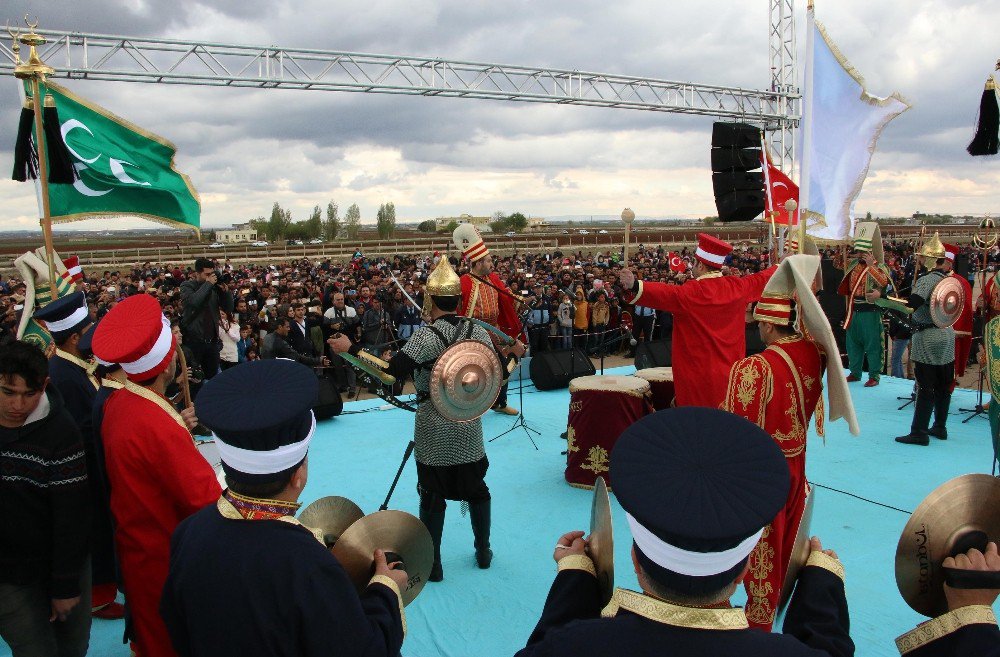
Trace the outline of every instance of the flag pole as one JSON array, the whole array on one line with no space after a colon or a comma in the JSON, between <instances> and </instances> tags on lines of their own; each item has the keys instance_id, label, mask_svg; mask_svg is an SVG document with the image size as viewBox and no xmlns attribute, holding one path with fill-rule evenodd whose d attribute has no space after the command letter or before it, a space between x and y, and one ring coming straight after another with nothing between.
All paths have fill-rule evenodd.
<instances>
[{"instance_id":1,"label":"flag pole","mask_svg":"<svg viewBox=\"0 0 1000 657\"><path fill-rule=\"evenodd\" d=\"M809 208L810 166L810 154L812 139L813 79L814 57L814 35L815 29L814 4L813 0L809 0L807 7L806 40L806 61L804 79L805 92L803 96L803 114L800 126L802 140L802 158L800 169L798 212L799 254L804 252L806 236L806 222Z\"/></svg>"},{"instance_id":2,"label":"flag pole","mask_svg":"<svg viewBox=\"0 0 1000 657\"><path fill-rule=\"evenodd\" d=\"M774 207L768 166L770 159L766 144L765 133L762 129L760 133L762 167L766 197L765 220L770 223L770 249L772 259L776 259L777 254L783 251L784 244L782 239L783 235L779 236L776 233L775 217L776 211Z\"/></svg>"},{"instance_id":3,"label":"flag pole","mask_svg":"<svg viewBox=\"0 0 1000 657\"><path fill-rule=\"evenodd\" d=\"M28 34L19 37L20 42L29 47L29 60L15 68L15 77L31 82L36 147L38 160L38 177L40 185L41 213L40 223L43 235L48 266L51 300L57 300L57 283L55 273L54 251L49 196L48 162L43 121L43 100L41 96L41 82L47 74L54 73L54 69L46 65L38 56L36 47L45 43L45 39L34 31L38 24L29 22L26 15L25 21L30 30Z\"/></svg>"}]
</instances>

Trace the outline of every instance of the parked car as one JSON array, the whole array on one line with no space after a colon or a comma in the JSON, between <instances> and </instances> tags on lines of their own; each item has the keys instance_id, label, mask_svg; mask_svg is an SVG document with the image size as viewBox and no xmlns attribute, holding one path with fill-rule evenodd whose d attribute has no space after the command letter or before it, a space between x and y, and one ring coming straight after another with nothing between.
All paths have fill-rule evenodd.
<instances>
[{"instance_id":1,"label":"parked car","mask_svg":"<svg viewBox=\"0 0 1000 657\"><path fill-rule=\"evenodd\" d=\"M250 246L255 247L266 247L270 245L267 241L259 240L258 241L254 241L250 243Z\"/></svg>"},{"instance_id":2,"label":"parked car","mask_svg":"<svg viewBox=\"0 0 1000 657\"><path fill-rule=\"evenodd\" d=\"M323 240L318 238L313 238L315 239L311 239L308 243L313 245L318 244L323 244Z\"/></svg>"},{"instance_id":3,"label":"parked car","mask_svg":"<svg viewBox=\"0 0 1000 657\"><path fill-rule=\"evenodd\" d=\"M569 234L570 232L569 230L565 230L565 229L560 232L563 234Z\"/></svg>"},{"instance_id":4,"label":"parked car","mask_svg":"<svg viewBox=\"0 0 1000 657\"><path fill-rule=\"evenodd\" d=\"M298 240L292 239L294 240L289 240L287 243L288 246L298 246L303 244L302 240Z\"/></svg>"},{"instance_id":5,"label":"parked car","mask_svg":"<svg viewBox=\"0 0 1000 657\"><path fill-rule=\"evenodd\" d=\"M604 229L602 229L598 231L598 234L608 234L608 231Z\"/></svg>"},{"instance_id":6,"label":"parked car","mask_svg":"<svg viewBox=\"0 0 1000 657\"><path fill-rule=\"evenodd\" d=\"M509 231L505 234L507 238L508 237L515 237L516 235L517 234L513 231Z\"/></svg>"},{"instance_id":7,"label":"parked car","mask_svg":"<svg viewBox=\"0 0 1000 657\"><path fill-rule=\"evenodd\" d=\"M580 229L579 231L578 229L578 234L584 235L588 235L589 233L589 231L584 229Z\"/></svg>"},{"instance_id":8,"label":"parked car","mask_svg":"<svg viewBox=\"0 0 1000 657\"><path fill-rule=\"evenodd\" d=\"M223 248L226 246L222 243L218 242L214 242L208 246L208 248L215 249Z\"/></svg>"}]
</instances>

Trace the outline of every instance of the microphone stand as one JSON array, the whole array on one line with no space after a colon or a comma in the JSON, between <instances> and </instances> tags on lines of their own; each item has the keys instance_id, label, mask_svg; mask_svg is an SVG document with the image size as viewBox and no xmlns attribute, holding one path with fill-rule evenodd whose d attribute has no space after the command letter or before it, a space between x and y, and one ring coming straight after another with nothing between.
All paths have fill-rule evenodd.
<instances>
[{"instance_id":1,"label":"microphone stand","mask_svg":"<svg viewBox=\"0 0 1000 657\"><path fill-rule=\"evenodd\" d=\"M985 375L985 369L980 366L977 395L977 402L973 408L959 408L959 413L972 413L968 417L962 420L963 424L978 416L985 414L988 410L983 403L983 398Z\"/></svg>"},{"instance_id":2,"label":"microphone stand","mask_svg":"<svg viewBox=\"0 0 1000 657\"><path fill-rule=\"evenodd\" d=\"M519 428L523 429L527 437L537 452L539 448L531 434L535 434L541 437L541 432L527 425L525 417L525 411L523 399L523 388L524 372L520 363L518 363L519 374L518 385L519 415L509 429L490 439L488 442L492 443L503 436L515 431ZM525 313L521 318L521 334L528 335L527 330L527 323L529 314Z\"/></svg>"}]
</instances>

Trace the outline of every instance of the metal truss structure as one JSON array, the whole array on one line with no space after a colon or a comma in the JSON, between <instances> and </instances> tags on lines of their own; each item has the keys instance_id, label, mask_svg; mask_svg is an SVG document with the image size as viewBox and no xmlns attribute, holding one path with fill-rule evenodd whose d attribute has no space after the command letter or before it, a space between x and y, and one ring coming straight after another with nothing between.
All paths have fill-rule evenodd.
<instances>
[{"instance_id":1,"label":"metal truss structure","mask_svg":"<svg viewBox=\"0 0 1000 657\"><path fill-rule=\"evenodd\" d=\"M793 0L770 0L769 41L769 59L771 71L771 91L778 93L778 113L784 117L773 124L767 126L770 130L770 144L775 163L785 172L791 176L794 164L795 152L795 129L798 125L801 103L797 77L795 28L794 21Z\"/></svg>"},{"instance_id":2,"label":"metal truss structure","mask_svg":"<svg viewBox=\"0 0 1000 657\"><path fill-rule=\"evenodd\" d=\"M471 98L615 108L709 116L744 121L772 128L796 124L797 90L788 80L785 64L778 69L772 90L764 91L610 74L428 58L272 47L259 47L169 39L159 39L48 31L49 43L39 49L41 58L57 69L54 78L105 80L248 88L318 90ZM7 43L0 46L0 75L13 75L14 56ZM783 43L778 58L791 56L791 75L794 75L794 37L789 52ZM778 32L772 24L772 37L791 28L790 9ZM793 0L772 0L772 5L790 6ZM772 66L776 50L772 44Z\"/></svg>"}]
</instances>

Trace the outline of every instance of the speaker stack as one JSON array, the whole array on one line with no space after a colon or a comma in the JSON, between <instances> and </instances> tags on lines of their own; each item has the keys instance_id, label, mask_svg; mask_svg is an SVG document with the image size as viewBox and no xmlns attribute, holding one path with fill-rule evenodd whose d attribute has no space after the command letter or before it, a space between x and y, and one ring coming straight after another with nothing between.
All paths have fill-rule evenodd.
<instances>
[{"instance_id":1,"label":"speaker stack","mask_svg":"<svg viewBox=\"0 0 1000 657\"><path fill-rule=\"evenodd\" d=\"M560 349L541 352L532 358L529 366L529 370L532 381L538 390L552 390L568 387L570 381L574 378L582 376L591 376L596 374L596 369L591 361L584 352L578 349Z\"/></svg>"},{"instance_id":2,"label":"speaker stack","mask_svg":"<svg viewBox=\"0 0 1000 657\"><path fill-rule=\"evenodd\" d=\"M713 174L713 189L720 222L750 221L764 211L764 179L761 170L761 131L757 126L741 123L713 123L711 162Z\"/></svg>"},{"instance_id":3,"label":"speaker stack","mask_svg":"<svg viewBox=\"0 0 1000 657\"><path fill-rule=\"evenodd\" d=\"M672 358L671 354L672 346L672 342L669 338L665 340L642 342L637 345L635 356L635 366L637 370L659 367L670 367L672 364Z\"/></svg>"}]
</instances>

